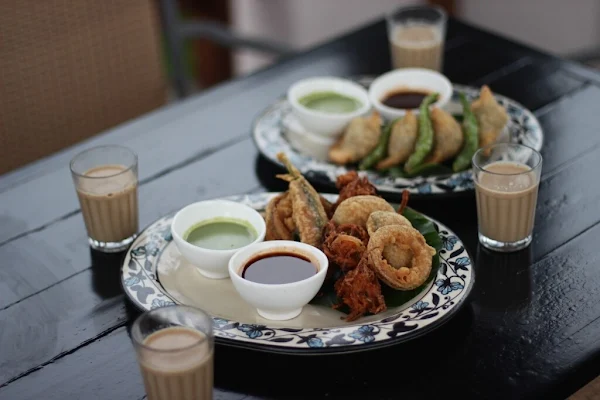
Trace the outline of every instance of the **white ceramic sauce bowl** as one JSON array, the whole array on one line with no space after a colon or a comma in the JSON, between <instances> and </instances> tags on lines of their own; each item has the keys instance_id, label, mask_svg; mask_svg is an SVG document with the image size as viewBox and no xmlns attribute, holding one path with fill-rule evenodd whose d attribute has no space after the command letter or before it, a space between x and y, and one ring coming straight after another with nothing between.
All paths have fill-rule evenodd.
<instances>
[{"instance_id":1,"label":"white ceramic sauce bowl","mask_svg":"<svg viewBox=\"0 0 600 400\"><path fill-rule=\"evenodd\" d=\"M450 101L453 91L452 84L444 75L432 70L420 68L404 68L393 70L377 77L371 84L368 92L370 101L373 106L381 115L385 119L389 121L403 116L408 110L389 107L383 104L387 94L401 89L416 90L423 90L429 92L437 92L439 95L438 99L432 106L442 108ZM411 111L418 115L420 110L417 108Z\"/></svg>"},{"instance_id":2,"label":"white ceramic sauce bowl","mask_svg":"<svg viewBox=\"0 0 600 400\"><path fill-rule=\"evenodd\" d=\"M190 204L176 213L171 225L171 231L173 239L178 249L184 258L198 269L203 276L213 279L223 279L229 277L228 264L231 257L239 250L263 241L266 233L266 224L260 213L247 205L227 200L207 200ZM240 248L224 250L217 250L204 248L191 244L184 239L184 235L189 228L203 221L218 217L229 218L243 220L252 225L257 234L256 238L252 243Z\"/></svg>"},{"instance_id":3,"label":"white ceramic sauce bowl","mask_svg":"<svg viewBox=\"0 0 600 400\"><path fill-rule=\"evenodd\" d=\"M313 77L296 82L289 89L287 95L287 100L291 104L293 113L302 125L309 131L314 134L326 137L338 137L349 122L354 118L366 114L371 108L370 102L367 90L360 85L350 80L334 77ZM299 99L308 94L322 91L329 91L354 98L360 102L361 106L356 111L345 113L329 113L310 109L299 103Z\"/></svg>"},{"instance_id":4,"label":"white ceramic sauce bowl","mask_svg":"<svg viewBox=\"0 0 600 400\"><path fill-rule=\"evenodd\" d=\"M325 254L317 248L300 242L281 240L274 240L250 245L236 252L229 262L229 273L234 287L245 301L256 308L259 315L265 319L274 320L286 320L294 318L300 314L304 306L310 302L321 288L328 270L328 260ZM242 277L244 267L251 259L261 254L275 252L287 252L287 251L304 255L314 264L318 266L318 273L306 279L290 283L280 284L264 284L250 281Z\"/></svg>"}]
</instances>

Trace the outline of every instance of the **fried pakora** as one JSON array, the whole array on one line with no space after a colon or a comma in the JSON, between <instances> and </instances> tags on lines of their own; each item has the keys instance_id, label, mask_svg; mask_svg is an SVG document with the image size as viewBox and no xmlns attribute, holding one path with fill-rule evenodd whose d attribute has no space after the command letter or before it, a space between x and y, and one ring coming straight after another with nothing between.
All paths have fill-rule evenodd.
<instances>
[{"instance_id":1,"label":"fried pakora","mask_svg":"<svg viewBox=\"0 0 600 400\"><path fill-rule=\"evenodd\" d=\"M333 307L340 308L345 304L350 310L349 314L344 319L349 322L354 321L368 312L374 314L387 310L384 298L381 292L381 285L376 275L368 265L368 258L365 254L356 267L348 272L336 282L334 286L337 296L343 302Z\"/></svg>"},{"instance_id":2,"label":"fried pakora","mask_svg":"<svg viewBox=\"0 0 600 400\"><path fill-rule=\"evenodd\" d=\"M361 195L357 196L351 197L339 204L334 213L332 219L337 225L346 224L354 224L366 228L366 223L371 213L375 211L387 211L394 212L394 209L387 201L380 197L371 195Z\"/></svg>"},{"instance_id":3,"label":"fried pakora","mask_svg":"<svg viewBox=\"0 0 600 400\"><path fill-rule=\"evenodd\" d=\"M381 227L389 225L403 225L412 226L409 220L403 216L395 212L385 211L373 211L369 216L367 220L366 226L369 236L371 236Z\"/></svg>"},{"instance_id":4,"label":"fried pakora","mask_svg":"<svg viewBox=\"0 0 600 400\"><path fill-rule=\"evenodd\" d=\"M277 177L290 183L288 191L292 204L292 218L299 235L301 242L311 245L317 248L321 248L323 239L323 229L328 221L328 217L324 207L321 201L321 197L299 171L290 161L284 153L278 153L277 157L287 168L289 174L277 175Z\"/></svg>"},{"instance_id":5,"label":"fried pakora","mask_svg":"<svg viewBox=\"0 0 600 400\"><path fill-rule=\"evenodd\" d=\"M337 226L333 221L330 221L325 229L325 237L323 246L323 250L329 261L337 266L345 272L356 267L367 248L369 237L365 229L357 225L347 224Z\"/></svg>"},{"instance_id":6,"label":"fried pakora","mask_svg":"<svg viewBox=\"0 0 600 400\"><path fill-rule=\"evenodd\" d=\"M345 200L351 197L362 195L377 195L377 190L370 182L367 177L360 177L356 171L350 171L337 177L336 186L340 192L337 200L332 207L332 212Z\"/></svg>"},{"instance_id":7,"label":"fried pakora","mask_svg":"<svg viewBox=\"0 0 600 400\"><path fill-rule=\"evenodd\" d=\"M398 290L409 290L417 288L425 282L431 271L432 265L432 257L436 254L436 250L427 244L422 234L412 227L403 225L388 225L378 229L370 238L367 250L370 266L381 280L389 286ZM394 245L399 247L384 254L386 246ZM401 258L394 260L387 260L385 256L391 257L396 256ZM394 265L399 265L399 268L394 268Z\"/></svg>"},{"instance_id":8,"label":"fried pakora","mask_svg":"<svg viewBox=\"0 0 600 400\"><path fill-rule=\"evenodd\" d=\"M287 191L272 198L267 205L265 213L266 231L265 236L265 240L293 240L293 236L296 229L292 216L293 212L291 199Z\"/></svg>"}]
</instances>

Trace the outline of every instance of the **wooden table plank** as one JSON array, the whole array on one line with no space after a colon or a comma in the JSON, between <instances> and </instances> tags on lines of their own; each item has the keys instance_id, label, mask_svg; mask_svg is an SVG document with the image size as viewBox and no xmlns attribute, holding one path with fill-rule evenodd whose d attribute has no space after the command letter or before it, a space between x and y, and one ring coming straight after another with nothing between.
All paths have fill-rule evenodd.
<instances>
[{"instance_id":1,"label":"wooden table plank","mask_svg":"<svg viewBox=\"0 0 600 400\"><path fill-rule=\"evenodd\" d=\"M600 231L599 224L532 265L530 252L502 255L492 254L480 249L478 253L477 274L478 283L473 294L472 306L468 306L446 325L426 336L410 343L365 353L318 358L319 368L336 374L316 374L311 379L311 386L328 388L321 393L311 395L312 399L375 396L380 392L382 398L392 398L389 390L397 386L397 375L401 372L404 380L412 383L403 389L404 396L419 395L425 398L439 393L439 387L448 387L467 376L478 383L465 397L512 398L519 395L551 399L556 397L546 391L564 379L582 351L582 337L600 329L600 306L577 287L600 280L600 269L596 268L599 256L594 250ZM70 379L77 383L83 373L103 374L113 368L119 369L119 373L106 374L107 383L116 384L115 378L136 382L133 351L123 328L119 328L105 337L78 350L39 370L0 389L0 398L28 398L22 393L61 393L56 384ZM232 348L218 347L216 359L216 374L219 388L258 396L270 394L282 399L287 397L299 374L314 367L315 357L295 357L293 362L281 355L251 352ZM263 368L247 368L233 380L230 375L232 359L252 360L252 365L280 365L287 360L285 369L270 369L266 375ZM436 370L445 372L436 375L437 385L429 385L430 376L427 372L432 359L436 360ZM370 366L395 359L400 364L395 368L375 368ZM89 359L90 355L104 354L111 353L112 365L102 360ZM308 395L310 387L295 387L296 396ZM77 393L88 393L84 380L76 385ZM82 371L78 367L91 360L95 368ZM566 281L573 290L565 290L561 283ZM580 384L572 375L569 384ZM124 391L138 385L130 383ZM35 379L36 385L26 384ZM358 364L370 367L357 368Z\"/></svg>"},{"instance_id":2,"label":"wooden table plank","mask_svg":"<svg viewBox=\"0 0 600 400\"><path fill-rule=\"evenodd\" d=\"M82 216L79 212L69 217L40 230L6 244L0 247L0 256L3 266L0 270L0 309L31 295L61 280L90 266L89 257L89 247ZM170 173L141 186L139 190L140 224L142 228L163 215L176 210L187 204L203 199L247 192L256 188L260 185L252 168L239 166L252 166L257 153L248 137L241 142ZM231 165L233 159L236 167L228 168L223 166ZM235 182L230 179L233 173L236 177ZM76 198L75 194L71 193L72 197Z\"/></svg>"},{"instance_id":3,"label":"wooden table plank","mask_svg":"<svg viewBox=\"0 0 600 400\"><path fill-rule=\"evenodd\" d=\"M144 388L132 345L129 339L126 327L121 327L96 341L91 345L83 347L69 356L59 359L28 375L28 379L35 379L40 385L29 385L26 379L17 381L0 389L0 399L29 399L62 400L66 398L89 399L144 399ZM241 400L246 398L246 394L238 394L214 389L214 400Z\"/></svg>"},{"instance_id":4,"label":"wooden table plank","mask_svg":"<svg viewBox=\"0 0 600 400\"><path fill-rule=\"evenodd\" d=\"M311 385L297 385L297 377L314 368L316 358L293 358L218 346L216 361L217 396L235 399L277 395L282 398L396 398L399 373L408 384L404 396L434 397L468 377L471 383L465 398L563 398L600 371L594 362L599 352L597 335L600 312L594 293L600 279L595 252L600 225L596 206L600 191L595 182L595 160L600 156L596 129L599 74L450 20L447 53L449 78L459 83L489 83L500 93L510 93L531 108L542 107L537 113L546 132L544 180L541 186L534 243L528 250L510 255L491 254L477 245L473 196L444 199L444 207L435 199L411 199L412 206L443 221L457 232L477 261L477 282L472 303L444 327L408 344L362 354L318 358L318 366L331 374L311 376ZM348 75L384 72L390 64L384 23L378 23L250 77L229 83L175 106L0 178L0 242L39 229L0 247L0 308L0 326L0 384L22 374L28 374L0 388L0 398L28 398L97 397L96 389L107 386L101 398L142 398L143 391L124 324L133 314L121 294L116 256L93 254L94 267L89 269L90 255L66 165L73 152L91 143L116 141L133 145L148 168L142 188L154 206L142 206L142 220L148 222L194 199L281 186L270 175L277 169L259 157L247 134L252 117L296 79L321 73ZM45 212L30 194L62 187L62 195L43 197L48 203ZM218 169L225 155L235 162L236 181L224 179L233 172ZM431 359L441 371L439 385L430 385ZM202 149L218 146L228 142L227 148L208 157ZM232 379L231 365L241 365L244 372ZM196 134L202 124L217 134ZM274 365L287 366L265 375L265 368ZM233 104L240 118L236 120L227 112ZM393 360L395 369L374 367ZM532 89L519 91L518 84L524 82ZM207 193L195 193L199 187L206 187Z\"/></svg>"},{"instance_id":5,"label":"wooden table plank","mask_svg":"<svg viewBox=\"0 0 600 400\"><path fill-rule=\"evenodd\" d=\"M82 252L86 254L86 249L75 245L76 239L83 236L80 216L76 210L58 218L55 223L38 227L30 234L16 241L0 245L0 253L13 257L16 252L22 252L24 248L35 249L33 253L24 255L25 259L0 272L0 277L6 278L1 284L5 290L0 293L0 308L38 291L80 270L71 266L71 260L81 256ZM18 217L9 217L1 227L10 235L19 232L19 225L23 225L23 220L17 213L27 213L27 218L38 219L41 213L54 217L57 210L45 207L37 207L37 196L25 196L25 201L20 201L25 191L33 192L37 184L38 191L51 184L63 185L63 190L56 189L53 193L58 193L59 199L50 199L50 203L64 208L64 212L78 205L66 166L62 165L58 170L40 176L0 194L0 198L9 199L10 214ZM157 164L162 165L168 161L168 157L178 157L181 151L187 151L188 146L183 146L177 141L189 136L194 140L201 136L190 135L190 127L202 125L199 119L207 113L192 112L188 117L184 116L149 132L148 143L140 154L141 171L146 164L154 175L145 177L145 182L151 182L155 179L168 179L170 170L187 167L189 160L180 161L163 171L158 171L155 165L157 152L161 154ZM589 142L595 140L597 136L584 129L577 129L575 135L582 135L581 146L592 146ZM591 109L591 101L581 112L584 118L595 111ZM172 130L183 132L171 143L172 136L165 133ZM570 120L568 112L561 112L561 118L574 126ZM57 238L64 238L64 250L56 250L53 246L63 247ZM16 265L22 263L33 266L24 270ZM143 137L136 128L133 135L134 139ZM156 143L153 134L163 138L162 142ZM108 135L116 136L121 135L122 131L118 130ZM142 214L142 225L152 220L151 218L145 219ZM165 207L153 214L157 219ZM210 135L206 140L210 143L213 137L221 135ZM267 96L263 94L263 100L257 102L267 102ZM214 95L221 95L219 90L210 93ZM469 41L461 46L469 48ZM565 105L567 110L573 105L569 103ZM146 127L146 120L138 122ZM231 141L240 140L224 136ZM205 98L201 96L197 101L202 102ZM500 92L505 87L498 84ZM193 160L190 165L194 165L199 160ZM546 88L550 93L555 87ZM187 111L189 105L181 105ZM235 129L249 129L239 126ZM163 120L172 118L162 116ZM70 230L76 234L71 237ZM231 90L226 86L223 91ZM175 151L176 142L179 150ZM143 184L141 191L146 191ZM46 262L50 267L43 267ZM577 118L576 125L581 122ZM470 48L473 52L478 49ZM179 110L175 115L180 116ZM130 125L135 127L138 123Z\"/></svg>"},{"instance_id":6,"label":"wooden table plank","mask_svg":"<svg viewBox=\"0 0 600 400\"><path fill-rule=\"evenodd\" d=\"M119 259L107 257L103 260L97 260L95 268L89 269L16 304L0 312L0 326L6 326L0 340L0 348L10 348L14 354L20 354L18 363L0 362L0 383L5 382L68 351L124 322L127 318L127 311L123 306L118 273ZM533 245L530 249L526 264L543 261L545 255L560 247L571 238L587 232L600 221L600 216L589 213L578 213L577 210L591 210L600 198L600 186L592 184L580 189L584 192L560 202L556 202L557 193L579 190L575 175L582 177L581 173L586 171L590 180L596 175L594 167L596 158L600 156L600 150L594 153L580 159L543 183L540 190ZM475 206L472 196L445 200L444 208L440 209L438 201L410 201L413 207L443 221L461 237L472 255L480 259L480 252L477 247ZM33 342L25 338L41 337L39 333L58 325L64 333L58 338L46 334L47 340ZM250 142L239 146L238 155L245 154L249 165L254 156ZM85 269L90 263L88 253L80 258L71 261ZM87 317L94 314L100 309L107 322L99 323L92 318L90 322ZM172 193L175 188L161 185L162 180L152 182L165 193ZM494 257L488 257L484 254L480 265L495 264ZM199 166L176 171L174 174L189 174L188 170L197 171ZM496 283L492 281L482 284L491 291ZM183 180L174 178L165 180L164 185ZM222 162L222 157L216 154L214 163ZM104 288L108 293L98 294L98 288ZM52 305L52 299L56 299L59 305ZM74 231L70 234L76 239ZM104 278L104 283L97 281ZM61 247L55 243L56 249Z\"/></svg>"},{"instance_id":7,"label":"wooden table plank","mask_svg":"<svg viewBox=\"0 0 600 400\"><path fill-rule=\"evenodd\" d=\"M3 306L33 293L89 266L89 250L85 241L84 227L79 214L43 231L18 240L0 248L0 257L12 261L7 268L0 270L4 290L0 291ZM591 213L573 213L574 210L592 210L600 196L600 187L591 184L579 189L579 179L574 178L594 179L596 161L598 151L578 160L543 183L540 192L534 247L537 259L597 223L599 218L590 218ZM257 155L252 143L248 140L232 147L230 151L222 152L155 180L142 189L143 198L156 197L158 208L151 208L149 204L142 201L142 221L149 222L182 205L197 199L197 186L187 184L182 186L178 182L197 182L196 177L201 170L219 171L218 165L231 158L250 166ZM472 252L478 243L473 228L476 223L473 199L460 198L447 202L443 212L439 209L437 201L412 201L414 206L434 217L442 220L465 240ZM39 307L30 304L46 303L47 299L43 295L29 303L22 304L7 318L0 312L0 318L7 321L15 320L17 328L27 322L18 322L22 318L27 318L27 309ZM561 105L562 119L568 124L576 124L578 120L590 120L589 113L582 116L576 113L576 118L571 120L572 104ZM56 291L69 291L70 284L75 286L74 299L81 295L77 289L86 278L78 276L57 287ZM218 196L219 182L224 180L224 176L213 176L203 196ZM82 316L97 304L84 301L71 307L62 307L75 315L82 306ZM254 178L251 168L239 168L248 174L240 181L252 183L239 191L244 191L259 184ZM34 367L37 362L44 362L60 353L62 348L49 354L38 353L39 357L29 363L28 368ZM73 348L80 344L67 336L64 349ZM24 372L26 368L10 371L8 379ZM587 105L590 94L587 90L580 93ZM117 311L114 323L119 324L123 313ZM85 340L103 332L101 330L93 330ZM75 334L79 331L76 326L69 325L69 329ZM558 139L562 138L560 130L552 134ZM222 193L231 194L238 192L229 188ZM53 317L56 323L63 318L60 314ZM21 265L37 265L33 268L22 268ZM588 178L581 175L582 171L589 174ZM268 167L260 173L267 175ZM175 199L172 195L175 191L179 194ZM578 128L577 135L585 131ZM457 210L447 214L446 210ZM574 193L570 197L564 193ZM225 175L230 172L221 170Z\"/></svg>"},{"instance_id":8,"label":"wooden table plank","mask_svg":"<svg viewBox=\"0 0 600 400\"><path fill-rule=\"evenodd\" d=\"M502 76L495 80L491 86L493 90L497 88L499 93L512 99L520 103L525 107L531 110L535 110L554 102L562 97L579 89L585 84L586 80L582 78L578 78L567 71L561 68L562 63L555 61L542 61L538 62L531 62L519 69L509 74Z\"/></svg>"}]
</instances>

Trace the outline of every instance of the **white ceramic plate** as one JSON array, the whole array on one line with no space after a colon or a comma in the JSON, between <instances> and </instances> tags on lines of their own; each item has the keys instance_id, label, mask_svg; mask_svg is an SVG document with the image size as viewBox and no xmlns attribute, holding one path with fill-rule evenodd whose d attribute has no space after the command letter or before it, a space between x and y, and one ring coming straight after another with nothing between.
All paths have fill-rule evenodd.
<instances>
[{"instance_id":1,"label":"white ceramic plate","mask_svg":"<svg viewBox=\"0 0 600 400\"><path fill-rule=\"evenodd\" d=\"M441 223L434 221L443 243L438 273L431 286L407 303L376 315L366 316L350 323L340 319L344 314L324 306L314 305L305 306L301 315L289 321L271 321L261 318L254 309L240 298L229 279L211 280L204 277L192 266L183 259L172 240L170 226L174 215L168 215L148 226L136 239L127 252L122 267L122 282L125 293L136 306L143 310L148 310L177 303L195 306L204 310L213 316L216 340L223 344L276 352L307 354L358 351L393 344L412 339L440 326L455 314L464 303L474 284L474 275L471 258L457 236ZM264 210L269 200L278 193L259 193L228 197L228 199L245 203L259 210ZM323 195L331 201L335 201L337 195Z\"/></svg>"},{"instance_id":2,"label":"white ceramic plate","mask_svg":"<svg viewBox=\"0 0 600 400\"><path fill-rule=\"evenodd\" d=\"M285 152L293 163L310 182L335 188L336 177L349 171L349 167L336 165L326 160L327 148L323 146L311 151L301 151L296 143L298 135L290 135L290 126L292 132L301 128L291 112L291 106L286 99L281 99L267 109L255 120L253 128L253 138L261 154L274 163L281 165L276 156L278 152ZM376 187L381 194L400 194L406 189L416 195L441 195L474 190L471 169L457 173L424 177L404 178L394 178L381 175L375 171L362 172ZM509 142L525 144L539 151L543 143L543 134L539 122L531 112L516 102L503 96L494 95L498 102L505 107L510 117L508 124L498 139L499 142ZM462 109L458 97L459 92L464 93L471 102L478 97L480 88L453 84L453 96L444 108L453 115L462 115ZM356 81L368 87L373 78L368 77Z\"/></svg>"}]
</instances>

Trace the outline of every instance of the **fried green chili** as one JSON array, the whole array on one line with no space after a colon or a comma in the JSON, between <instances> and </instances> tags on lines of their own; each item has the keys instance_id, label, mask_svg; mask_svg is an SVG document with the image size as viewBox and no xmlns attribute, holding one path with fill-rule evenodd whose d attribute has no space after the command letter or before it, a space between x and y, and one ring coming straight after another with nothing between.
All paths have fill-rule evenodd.
<instances>
[{"instance_id":1,"label":"fried green chili","mask_svg":"<svg viewBox=\"0 0 600 400\"><path fill-rule=\"evenodd\" d=\"M394 120L384 127L376 147L366 156L363 159L359 165L359 170L366 170L371 168L380 161L385 158L387 153L388 145L393 125L398 121L398 119Z\"/></svg>"},{"instance_id":2,"label":"fried green chili","mask_svg":"<svg viewBox=\"0 0 600 400\"><path fill-rule=\"evenodd\" d=\"M458 156L455 159L452 167L454 172L457 172L465 169L470 165L471 160L479 145L479 136L477 121L475 116L471 110L470 105L464 94L460 93L459 97L463 107L463 133L465 141L462 149Z\"/></svg>"},{"instance_id":3,"label":"fried green chili","mask_svg":"<svg viewBox=\"0 0 600 400\"><path fill-rule=\"evenodd\" d=\"M411 170L422 164L427 156L432 151L434 134L429 111L429 106L438 99L438 93L433 93L425 97L420 106L419 115L419 131L414 152L411 154L404 167L406 172L411 172Z\"/></svg>"}]
</instances>

